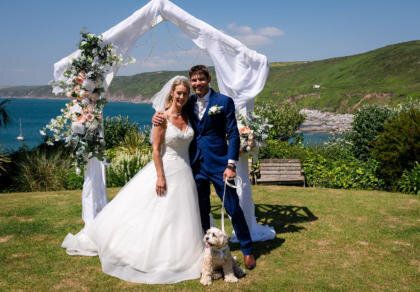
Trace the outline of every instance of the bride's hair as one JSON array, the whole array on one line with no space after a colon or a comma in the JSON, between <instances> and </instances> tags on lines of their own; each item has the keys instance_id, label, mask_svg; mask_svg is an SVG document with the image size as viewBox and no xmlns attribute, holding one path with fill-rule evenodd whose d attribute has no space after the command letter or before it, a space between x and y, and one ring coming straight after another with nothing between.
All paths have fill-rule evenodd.
<instances>
[{"instance_id":1,"label":"bride's hair","mask_svg":"<svg viewBox=\"0 0 420 292\"><path fill-rule=\"evenodd\" d=\"M173 96L172 94L177 86L180 85L184 85L187 89L189 94L190 90L190 86L191 88L190 82L186 79L177 79L172 83L170 91L166 99L165 107L165 111L169 109L172 105L173 100Z\"/></svg>"}]
</instances>

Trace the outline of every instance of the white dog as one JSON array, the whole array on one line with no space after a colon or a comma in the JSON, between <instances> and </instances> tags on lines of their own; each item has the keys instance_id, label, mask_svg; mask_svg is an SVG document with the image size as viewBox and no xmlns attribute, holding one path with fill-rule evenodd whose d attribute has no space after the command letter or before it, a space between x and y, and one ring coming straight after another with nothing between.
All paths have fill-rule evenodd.
<instances>
[{"instance_id":1,"label":"white dog","mask_svg":"<svg viewBox=\"0 0 420 292\"><path fill-rule=\"evenodd\" d=\"M226 234L216 227L211 227L206 233L203 240L206 245L202 267L200 283L204 285L210 285L213 281L222 277L222 275L218 269L222 268L224 276L224 280L227 282L237 282L238 278L245 276L246 272L241 268L238 265L236 261L232 256L228 244L228 238Z\"/></svg>"}]
</instances>

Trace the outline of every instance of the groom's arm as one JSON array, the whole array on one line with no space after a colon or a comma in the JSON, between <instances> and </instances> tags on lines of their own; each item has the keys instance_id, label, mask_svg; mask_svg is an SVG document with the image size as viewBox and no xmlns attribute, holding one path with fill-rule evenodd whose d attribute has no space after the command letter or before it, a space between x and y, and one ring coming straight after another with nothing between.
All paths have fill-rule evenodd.
<instances>
[{"instance_id":1,"label":"groom's arm","mask_svg":"<svg viewBox=\"0 0 420 292\"><path fill-rule=\"evenodd\" d=\"M239 132L237 126L237 122L235 114L235 108L233 100L229 97L228 99L226 111L226 130L227 138L229 142L228 147L228 159L231 160L237 161L239 158L239 153L240 141Z\"/></svg>"}]
</instances>

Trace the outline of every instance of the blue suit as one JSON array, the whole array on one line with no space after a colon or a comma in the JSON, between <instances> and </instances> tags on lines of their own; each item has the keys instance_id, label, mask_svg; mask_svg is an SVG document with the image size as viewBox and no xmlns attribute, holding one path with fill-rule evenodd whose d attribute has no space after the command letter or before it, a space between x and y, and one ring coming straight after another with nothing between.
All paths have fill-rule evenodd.
<instances>
[{"instance_id":1,"label":"blue suit","mask_svg":"<svg viewBox=\"0 0 420 292\"><path fill-rule=\"evenodd\" d=\"M201 121L195 112L194 108L198 97L193 94L184 108L195 133L195 138L192 142L189 149L190 161L197 187L202 226L204 231L210 228L210 182L212 183L219 197L222 201L224 188L223 175L229 159L238 160L240 141L235 114L235 108L233 100L229 97L218 93L211 89L211 91L207 108ZM241 245L241 249L245 255L252 254L252 243L249 230L242 210L240 206L238 197L234 188L227 187L224 206L231 219L233 227ZM220 107L220 113L209 115L209 109L214 106Z\"/></svg>"}]
</instances>

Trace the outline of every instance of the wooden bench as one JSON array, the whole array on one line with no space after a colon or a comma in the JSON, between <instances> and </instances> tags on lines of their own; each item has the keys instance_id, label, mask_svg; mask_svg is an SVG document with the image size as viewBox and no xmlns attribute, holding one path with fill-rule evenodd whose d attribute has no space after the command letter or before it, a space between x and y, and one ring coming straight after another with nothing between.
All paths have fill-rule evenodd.
<instances>
[{"instance_id":1,"label":"wooden bench","mask_svg":"<svg viewBox=\"0 0 420 292\"><path fill-rule=\"evenodd\" d=\"M305 186L305 180L304 173L300 159L261 159L259 162L259 169L255 170L252 169L252 164L250 167L250 175L252 183L256 182L258 184L297 184Z\"/></svg>"}]
</instances>

